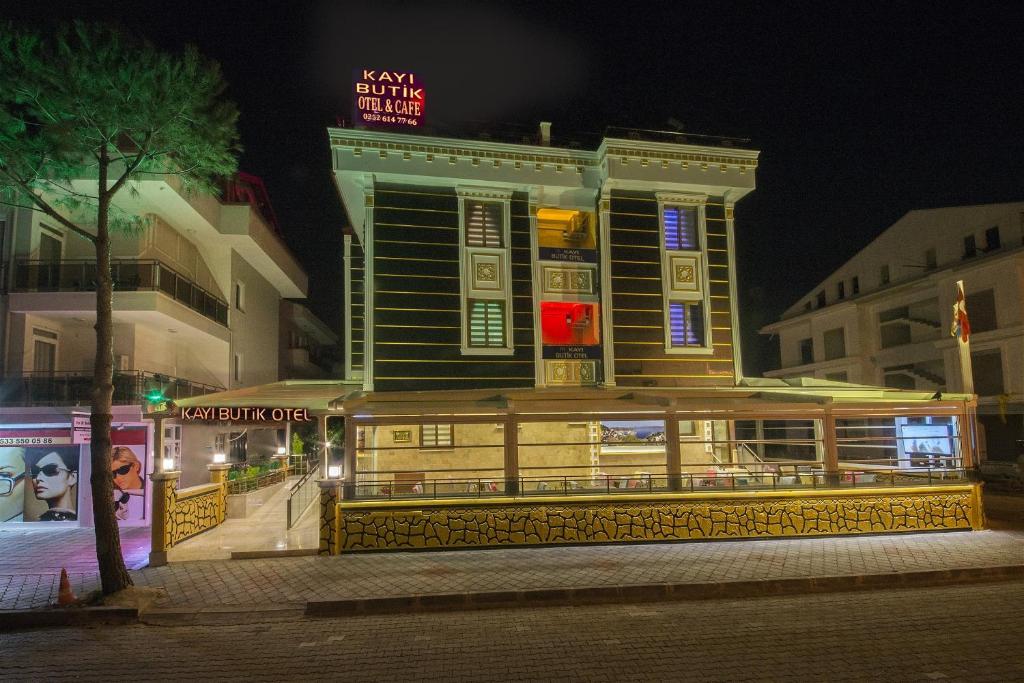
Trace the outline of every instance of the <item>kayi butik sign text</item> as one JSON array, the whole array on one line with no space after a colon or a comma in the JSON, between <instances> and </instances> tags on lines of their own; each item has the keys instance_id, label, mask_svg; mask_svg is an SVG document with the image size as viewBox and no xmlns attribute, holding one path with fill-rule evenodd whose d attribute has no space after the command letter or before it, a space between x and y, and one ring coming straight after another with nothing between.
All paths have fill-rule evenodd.
<instances>
[{"instance_id":1,"label":"kayi butik sign text","mask_svg":"<svg viewBox=\"0 0 1024 683\"><path fill-rule=\"evenodd\" d=\"M423 125L425 96L424 89L414 73L398 71L362 69L355 73L355 90L354 95L355 123L359 125L411 126L415 127Z\"/></svg>"},{"instance_id":2,"label":"kayi butik sign text","mask_svg":"<svg viewBox=\"0 0 1024 683\"><path fill-rule=\"evenodd\" d=\"M255 423L270 422L298 422L309 421L313 419L306 408L266 408L244 407L183 407L179 418L186 421L206 421Z\"/></svg>"}]
</instances>

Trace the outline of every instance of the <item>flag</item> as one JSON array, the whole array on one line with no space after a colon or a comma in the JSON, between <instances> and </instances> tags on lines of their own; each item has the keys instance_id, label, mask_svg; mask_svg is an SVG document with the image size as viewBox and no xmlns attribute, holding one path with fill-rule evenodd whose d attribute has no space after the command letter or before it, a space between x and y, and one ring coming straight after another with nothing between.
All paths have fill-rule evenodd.
<instances>
[{"instance_id":1,"label":"flag","mask_svg":"<svg viewBox=\"0 0 1024 683\"><path fill-rule=\"evenodd\" d=\"M950 334L954 337L958 337L960 342L965 344L969 342L970 330L970 326L966 309L962 280L956 283L957 291L956 299L953 308L952 324Z\"/></svg>"}]
</instances>

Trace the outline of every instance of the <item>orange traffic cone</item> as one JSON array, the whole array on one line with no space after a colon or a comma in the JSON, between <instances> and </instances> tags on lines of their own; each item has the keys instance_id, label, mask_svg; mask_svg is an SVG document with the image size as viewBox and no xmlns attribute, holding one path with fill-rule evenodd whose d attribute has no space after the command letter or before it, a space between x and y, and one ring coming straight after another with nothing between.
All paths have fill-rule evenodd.
<instances>
[{"instance_id":1,"label":"orange traffic cone","mask_svg":"<svg viewBox=\"0 0 1024 683\"><path fill-rule=\"evenodd\" d=\"M59 606L67 606L76 602L77 598L73 592L67 574L66 569L62 568L60 580L59 592L57 601Z\"/></svg>"}]
</instances>

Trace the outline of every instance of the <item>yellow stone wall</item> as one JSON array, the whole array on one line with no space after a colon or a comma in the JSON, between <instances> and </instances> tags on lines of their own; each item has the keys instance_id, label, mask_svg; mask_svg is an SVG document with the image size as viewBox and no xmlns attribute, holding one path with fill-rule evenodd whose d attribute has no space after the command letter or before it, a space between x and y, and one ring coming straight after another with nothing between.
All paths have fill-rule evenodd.
<instances>
[{"instance_id":1,"label":"yellow stone wall","mask_svg":"<svg viewBox=\"0 0 1024 683\"><path fill-rule=\"evenodd\" d=\"M441 504L426 501L398 504L359 502L338 503L337 538L331 551L415 548L444 548L572 543L654 541L855 534L981 528L983 517L978 484L911 489L824 490L767 494L667 494L647 497L626 495L521 499L464 500Z\"/></svg>"},{"instance_id":2,"label":"yellow stone wall","mask_svg":"<svg viewBox=\"0 0 1024 683\"><path fill-rule=\"evenodd\" d=\"M226 500L225 485L221 483L213 483L180 490L171 485L165 487L165 508L167 516L164 529L165 548L170 548L187 539L222 523L226 514Z\"/></svg>"}]
</instances>

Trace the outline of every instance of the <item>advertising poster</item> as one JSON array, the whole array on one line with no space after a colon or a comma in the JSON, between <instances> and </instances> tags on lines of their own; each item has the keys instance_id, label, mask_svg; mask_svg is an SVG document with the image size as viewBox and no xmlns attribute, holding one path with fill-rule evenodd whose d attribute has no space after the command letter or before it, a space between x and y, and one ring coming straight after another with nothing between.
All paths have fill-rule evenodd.
<instances>
[{"instance_id":1,"label":"advertising poster","mask_svg":"<svg viewBox=\"0 0 1024 683\"><path fill-rule=\"evenodd\" d=\"M142 521L145 515L145 453L146 449L145 444L134 444L132 445L115 445L112 450L111 470L114 484L114 493L115 515L119 521Z\"/></svg>"},{"instance_id":2,"label":"advertising poster","mask_svg":"<svg viewBox=\"0 0 1024 683\"><path fill-rule=\"evenodd\" d=\"M900 461L902 467L943 469L955 467L955 453L950 426L940 424L912 425L903 423L900 427Z\"/></svg>"},{"instance_id":3,"label":"advertising poster","mask_svg":"<svg viewBox=\"0 0 1024 683\"><path fill-rule=\"evenodd\" d=\"M23 491L24 505L23 522L78 521L78 502L80 458L80 447L75 445L63 446L27 447L23 449L25 484Z\"/></svg>"},{"instance_id":4,"label":"advertising poster","mask_svg":"<svg viewBox=\"0 0 1024 683\"><path fill-rule=\"evenodd\" d=\"M26 479L24 447L0 447L0 523L7 522L19 522L24 520L25 489L28 485Z\"/></svg>"}]
</instances>

